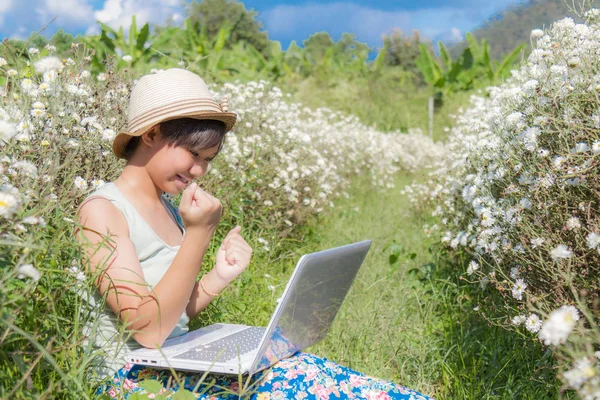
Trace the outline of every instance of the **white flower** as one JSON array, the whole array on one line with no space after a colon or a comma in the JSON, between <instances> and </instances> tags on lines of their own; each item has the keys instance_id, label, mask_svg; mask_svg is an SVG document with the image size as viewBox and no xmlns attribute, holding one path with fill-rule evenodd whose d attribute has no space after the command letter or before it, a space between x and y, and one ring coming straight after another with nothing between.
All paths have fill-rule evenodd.
<instances>
[{"instance_id":1,"label":"white flower","mask_svg":"<svg viewBox=\"0 0 600 400\"><path fill-rule=\"evenodd\" d=\"M6 142L13 138L17 133L17 131L16 127L12 124L6 121L1 121L0 119L0 140Z\"/></svg>"},{"instance_id":2,"label":"white flower","mask_svg":"<svg viewBox=\"0 0 600 400\"><path fill-rule=\"evenodd\" d=\"M263 203L263 205L268 206L266 207L273 206L273 202L269 200L265 200Z\"/></svg>"},{"instance_id":3,"label":"white flower","mask_svg":"<svg viewBox=\"0 0 600 400\"><path fill-rule=\"evenodd\" d=\"M522 324L526 321L526 316L524 315L517 315L511 319L512 324L518 326Z\"/></svg>"},{"instance_id":4,"label":"white flower","mask_svg":"<svg viewBox=\"0 0 600 400\"><path fill-rule=\"evenodd\" d=\"M97 80L100 81L106 81L107 77L107 74L105 73L99 73L97 76Z\"/></svg>"},{"instance_id":5,"label":"white flower","mask_svg":"<svg viewBox=\"0 0 600 400\"><path fill-rule=\"evenodd\" d=\"M75 276L76 280L80 283L86 280L86 276L76 265L72 265L69 269L69 272Z\"/></svg>"},{"instance_id":6,"label":"white flower","mask_svg":"<svg viewBox=\"0 0 600 400\"><path fill-rule=\"evenodd\" d=\"M293 224L292 222L286 219L285 221L284 219L284 223L287 225L291 227Z\"/></svg>"},{"instance_id":7,"label":"white flower","mask_svg":"<svg viewBox=\"0 0 600 400\"><path fill-rule=\"evenodd\" d=\"M545 240L544 238L534 238L532 239L531 240L531 244L534 249L544 244Z\"/></svg>"},{"instance_id":8,"label":"white flower","mask_svg":"<svg viewBox=\"0 0 600 400\"><path fill-rule=\"evenodd\" d=\"M34 68L37 73L42 74L51 71L61 70L65 67L60 60L56 57L52 56L53 57L46 57L39 60L34 63Z\"/></svg>"},{"instance_id":9,"label":"white flower","mask_svg":"<svg viewBox=\"0 0 600 400\"><path fill-rule=\"evenodd\" d=\"M600 243L600 235L599 235L594 232L592 232L587 235L586 239L587 245L589 249L595 249Z\"/></svg>"},{"instance_id":10,"label":"white flower","mask_svg":"<svg viewBox=\"0 0 600 400\"><path fill-rule=\"evenodd\" d=\"M28 49L28 54L30 55L34 55L39 54L39 49L38 49L34 47Z\"/></svg>"},{"instance_id":11,"label":"white flower","mask_svg":"<svg viewBox=\"0 0 600 400\"><path fill-rule=\"evenodd\" d=\"M20 160L22 161L17 161L12 164L12 167L22 172L24 175L32 177L36 177L37 175L37 168L34 164L30 162L25 160Z\"/></svg>"},{"instance_id":12,"label":"white flower","mask_svg":"<svg viewBox=\"0 0 600 400\"><path fill-rule=\"evenodd\" d=\"M82 191L83 191L87 190L88 186L87 181L81 177L79 176L77 176L74 181L74 186L78 189Z\"/></svg>"},{"instance_id":13,"label":"white flower","mask_svg":"<svg viewBox=\"0 0 600 400\"><path fill-rule=\"evenodd\" d=\"M472 260L469 264L467 270L467 274L470 275L471 275L480 268L480 266L476 261Z\"/></svg>"},{"instance_id":14,"label":"white flower","mask_svg":"<svg viewBox=\"0 0 600 400\"><path fill-rule=\"evenodd\" d=\"M0 57L0 67L6 66L7 64L6 58L5 60L3 57Z\"/></svg>"},{"instance_id":15,"label":"white flower","mask_svg":"<svg viewBox=\"0 0 600 400\"><path fill-rule=\"evenodd\" d=\"M596 153L600 152L600 141L595 141L592 145L592 149L594 153Z\"/></svg>"},{"instance_id":16,"label":"white flower","mask_svg":"<svg viewBox=\"0 0 600 400\"><path fill-rule=\"evenodd\" d=\"M583 142L579 142L578 144L577 142L575 146L572 150L571 148L571 152L576 153L581 153L589 151L590 148L589 147L587 143Z\"/></svg>"},{"instance_id":17,"label":"white flower","mask_svg":"<svg viewBox=\"0 0 600 400\"><path fill-rule=\"evenodd\" d=\"M0 217L8 218L12 216L16 211L19 205L19 200L12 194L5 191L0 191Z\"/></svg>"},{"instance_id":18,"label":"white flower","mask_svg":"<svg viewBox=\"0 0 600 400\"><path fill-rule=\"evenodd\" d=\"M525 326L527 330L533 333L535 333L539 331L541 327L542 323L539 317L535 314L531 314L527 319L525 322Z\"/></svg>"},{"instance_id":19,"label":"white flower","mask_svg":"<svg viewBox=\"0 0 600 400\"><path fill-rule=\"evenodd\" d=\"M105 184L105 181L101 179L94 179L91 181L92 187L94 190L99 188Z\"/></svg>"},{"instance_id":20,"label":"white flower","mask_svg":"<svg viewBox=\"0 0 600 400\"><path fill-rule=\"evenodd\" d=\"M520 300L522 300L522 295L527 287L528 286L526 282L522 279L517 279L512 289L512 295L515 299Z\"/></svg>"},{"instance_id":21,"label":"white flower","mask_svg":"<svg viewBox=\"0 0 600 400\"><path fill-rule=\"evenodd\" d=\"M579 319L579 311L573 306L565 305L560 308L552 312L548 318L543 324L539 333L539 338L547 345L557 345L565 342L575 326L576 323Z\"/></svg>"},{"instance_id":22,"label":"white flower","mask_svg":"<svg viewBox=\"0 0 600 400\"><path fill-rule=\"evenodd\" d=\"M571 230L575 230L580 228L581 226L580 220L576 217L570 217L566 224L567 229Z\"/></svg>"},{"instance_id":23,"label":"white flower","mask_svg":"<svg viewBox=\"0 0 600 400\"><path fill-rule=\"evenodd\" d=\"M112 141L114 138L116 134L114 130L109 129L105 129L102 134L102 139L108 141Z\"/></svg>"},{"instance_id":24,"label":"white flower","mask_svg":"<svg viewBox=\"0 0 600 400\"><path fill-rule=\"evenodd\" d=\"M589 379L595 376L596 372L593 364L588 357L585 357L580 359L575 362L575 368L572 369L563 373L563 376L567 382L572 388L576 389L580 389L583 384ZM595 395L594 397L590 397L590 399L597 398Z\"/></svg>"},{"instance_id":25,"label":"white flower","mask_svg":"<svg viewBox=\"0 0 600 400\"><path fill-rule=\"evenodd\" d=\"M533 29L531 32L530 36L533 38L541 38L544 34L543 30L539 29Z\"/></svg>"},{"instance_id":26,"label":"white flower","mask_svg":"<svg viewBox=\"0 0 600 400\"><path fill-rule=\"evenodd\" d=\"M31 79L27 78L26 78L21 81L21 87L24 91L28 93L34 89L35 89L35 85Z\"/></svg>"},{"instance_id":27,"label":"white flower","mask_svg":"<svg viewBox=\"0 0 600 400\"><path fill-rule=\"evenodd\" d=\"M573 254L571 250L569 250L567 246L563 244L559 244L559 245L554 248L554 249L550 251L551 258L555 261L560 261L560 259L563 259L570 258Z\"/></svg>"},{"instance_id":28,"label":"white flower","mask_svg":"<svg viewBox=\"0 0 600 400\"><path fill-rule=\"evenodd\" d=\"M531 209L532 205L531 201L527 198L522 198L519 202L520 205L525 209Z\"/></svg>"},{"instance_id":29,"label":"white flower","mask_svg":"<svg viewBox=\"0 0 600 400\"><path fill-rule=\"evenodd\" d=\"M31 264L23 264L18 267L18 273L17 278L20 279L24 279L28 277L32 279L36 282L40 279L41 275L39 271Z\"/></svg>"},{"instance_id":30,"label":"white flower","mask_svg":"<svg viewBox=\"0 0 600 400\"><path fill-rule=\"evenodd\" d=\"M520 267L519 266L511 268L510 277L513 279L517 279L519 275L520 271Z\"/></svg>"},{"instance_id":31,"label":"white flower","mask_svg":"<svg viewBox=\"0 0 600 400\"><path fill-rule=\"evenodd\" d=\"M132 56L128 55L124 55L122 58L122 60L126 62L127 63L133 62L131 61L133 60Z\"/></svg>"}]
</instances>

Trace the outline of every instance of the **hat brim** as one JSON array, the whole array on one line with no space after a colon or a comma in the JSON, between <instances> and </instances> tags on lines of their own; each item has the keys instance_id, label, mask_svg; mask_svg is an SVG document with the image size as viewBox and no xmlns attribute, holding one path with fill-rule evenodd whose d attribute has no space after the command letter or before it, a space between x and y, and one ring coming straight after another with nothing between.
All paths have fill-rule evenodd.
<instances>
[{"instance_id":1,"label":"hat brim","mask_svg":"<svg viewBox=\"0 0 600 400\"><path fill-rule=\"evenodd\" d=\"M157 124L171 120L185 118L191 118L201 120L215 120L223 122L226 128L225 132L229 132L234 126L237 120L237 114L229 112L206 112L196 113L185 114L181 114L154 121L143 126L133 132L121 132L114 138L112 146L113 152L117 158L125 159L125 150L132 137L141 136Z\"/></svg>"}]
</instances>

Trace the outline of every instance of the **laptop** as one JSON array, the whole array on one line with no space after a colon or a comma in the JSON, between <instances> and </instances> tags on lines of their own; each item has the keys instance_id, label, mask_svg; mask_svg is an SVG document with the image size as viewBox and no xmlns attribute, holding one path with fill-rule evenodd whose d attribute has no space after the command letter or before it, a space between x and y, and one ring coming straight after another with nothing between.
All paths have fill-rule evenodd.
<instances>
[{"instance_id":1,"label":"laptop","mask_svg":"<svg viewBox=\"0 0 600 400\"><path fill-rule=\"evenodd\" d=\"M232 324L218 323L192 331L180 336L166 340L160 349L143 348L127 353L126 358L129 362L159 368L171 368L175 370L209 372L229 375L252 374L267 368L279 361L320 341L325 337L371 245L371 239L305 255L299 260L290 278L267 327L258 327Z\"/></svg>"}]
</instances>

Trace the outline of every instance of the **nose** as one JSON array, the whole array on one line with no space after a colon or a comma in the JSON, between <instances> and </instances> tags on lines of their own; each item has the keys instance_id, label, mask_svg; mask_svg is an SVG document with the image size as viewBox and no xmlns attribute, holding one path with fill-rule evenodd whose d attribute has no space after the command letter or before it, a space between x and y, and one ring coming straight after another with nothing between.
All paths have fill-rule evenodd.
<instances>
[{"instance_id":1,"label":"nose","mask_svg":"<svg viewBox=\"0 0 600 400\"><path fill-rule=\"evenodd\" d=\"M208 169L208 162L204 160L203 161L197 162L192 166L190 170L190 174L195 178L204 176L206 173Z\"/></svg>"}]
</instances>

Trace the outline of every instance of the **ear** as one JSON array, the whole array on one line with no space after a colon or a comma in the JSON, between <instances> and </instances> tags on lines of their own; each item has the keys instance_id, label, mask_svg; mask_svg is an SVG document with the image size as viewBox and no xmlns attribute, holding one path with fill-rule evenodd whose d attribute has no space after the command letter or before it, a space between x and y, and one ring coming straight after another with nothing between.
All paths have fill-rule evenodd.
<instances>
[{"instance_id":1,"label":"ear","mask_svg":"<svg viewBox=\"0 0 600 400\"><path fill-rule=\"evenodd\" d=\"M155 147L157 144L161 142L162 138L162 136L160 132L160 125L155 125L141 136L141 141L146 145L151 148Z\"/></svg>"}]
</instances>

